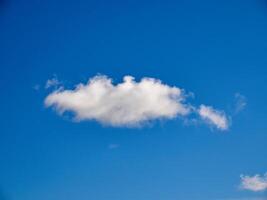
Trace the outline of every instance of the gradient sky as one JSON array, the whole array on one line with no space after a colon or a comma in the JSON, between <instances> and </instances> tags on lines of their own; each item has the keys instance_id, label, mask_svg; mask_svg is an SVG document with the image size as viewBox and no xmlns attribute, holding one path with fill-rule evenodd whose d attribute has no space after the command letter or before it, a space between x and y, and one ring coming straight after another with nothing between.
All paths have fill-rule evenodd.
<instances>
[{"instance_id":1,"label":"gradient sky","mask_svg":"<svg viewBox=\"0 0 267 200\"><path fill-rule=\"evenodd\" d=\"M127 0L123 1L89 0L66 1L54 0L39 1L29 0L2 0L0 4L0 87L1 91L0 106L0 200L230 200L234 200L267 197L265 192L244 191L239 188L241 174L251 175L267 173L267 53L267 3L263 0L225 0L221 1L203 0L163 0ZM138 80L143 77L154 77L171 86L177 86L195 94L195 98L191 98L191 103L199 105L203 102L225 112L231 119L231 125L228 131L220 131L203 124L189 125L179 119L156 121L143 127L135 128L120 128L105 126L93 121L73 122L68 115L59 116L51 109L44 108L44 100L51 91L45 89L46 81L56 76L68 89L79 83L84 83L98 73L112 77L115 83L121 82L124 75L132 75ZM242 94L246 99L247 104L242 111L236 113L236 93Z\"/></svg>"}]
</instances>

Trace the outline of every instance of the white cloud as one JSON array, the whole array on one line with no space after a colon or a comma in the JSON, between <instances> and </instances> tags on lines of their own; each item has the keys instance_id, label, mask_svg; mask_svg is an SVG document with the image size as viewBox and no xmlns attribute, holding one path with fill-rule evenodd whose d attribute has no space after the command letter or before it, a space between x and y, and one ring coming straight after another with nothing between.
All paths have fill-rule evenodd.
<instances>
[{"instance_id":1,"label":"white cloud","mask_svg":"<svg viewBox=\"0 0 267 200\"><path fill-rule=\"evenodd\" d=\"M222 111L217 110L211 107L212 106L207 106L202 104L198 110L198 113L203 120L219 129L224 130L228 129L229 125L229 121L226 116L224 112Z\"/></svg>"},{"instance_id":2,"label":"white cloud","mask_svg":"<svg viewBox=\"0 0 267 200\"><path fill-rule=\"evenodd\" d=\"M235 104L235 113L239 113L241 111L245 108L247 104L247 100L245 96L241 95L240 93L236 93L235 96L236 103Z\"/></svg>"},{"instance_id":3,"label":"white cloud","mask_svg":"<svg viewBox=\"0 0 267 200\"><path fill-rule=\"evenodd\" d=\"M262 176L261 176L257 174L253 176L251 176L241 175L241 183L240 187L243 189L252 191L257 192L267 190L267 173Z\"/></svg>"},{"instance_id":4,"label":"white cloud","mask_svg":"<svg viewBox=\"0 0 267 200\"><path fill-rule=\"evenodd\" d=\"M190 114L190 107L184 103L185 97L183 90L179 88L166 85L155 79L151 78L143 78L140 82L136 82L132 76L125 76L122 83L115 85L113 84L111 79L105 76L96 76L89 80L87 84L80 84L73 90L58 90L48 95L45 101L45 106L54 106L59 113L62 113L69 111L74 112L76 120L95 120L107 125L118 126L136 126L148 121L163 118L170 119L176 117L177 115L184 116Z\"/></svg>"},{"instance_id":5,"label":"white cloud","mask_svg":"<svg viewBox=\"0 0 267 200\"><path fill-rule=\"evenodd\" d=\"M81 83L72 90L66 90L61 87L48 95L45 100L45 105L48 107L53 107L60 114L67 112L73 112L75 121L90 120L94 120L106 125L115 126L140 126L147 122L158 119L171 119L179 116L186 121L189 114L197 113L201 120L203 120L221 130L226 130L229 126L229 122L224 112L216 110L209 106L201 105L199 109L186 102L186 97L188 96L182 89L164 84L159 80L152 78L143 78L138 82L131 76L125 76L122 83L117 84L113 84L111 79L106 76L95 76L89 80L85 85ZM54 82L59 83L56 78L56 81L48 81L48 85L50 85ZM189 119L193 120L197 119Z\"/></svg>"}]
</instances>

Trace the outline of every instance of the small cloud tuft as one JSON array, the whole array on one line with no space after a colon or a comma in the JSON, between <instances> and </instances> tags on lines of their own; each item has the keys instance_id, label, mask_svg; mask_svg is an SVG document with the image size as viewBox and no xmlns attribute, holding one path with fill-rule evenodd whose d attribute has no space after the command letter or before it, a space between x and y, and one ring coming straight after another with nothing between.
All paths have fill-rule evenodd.
<instances>
[{"instance_id":1,"label":"small cloud tuft","mask_svg":"<svg viewBox=\"0 0 267 200\"><path fill-rule=\"evenodd\" d=\"M57 87L61 84L58 80L55 74L53 77L53 78L47 80L45 85L45 89L48 89L52 87L56 88Z\"/></svg>"},{"instance_id":2,"label":"small cloud tuft","mask_svg":"<svg viewBox=\"0 0 267 200\"><path fill-rule=\"evenodd\" d=\"M236 93L235 96L235 112L236 114L240 112L245 108L247 104L247 100L245 96L241 95L240 93Z\"/></svg>"},{"instance_id":3,"label":"small cloud tuft","mask_svg":"<svg viewBox=\"0 0 267 200\"><path fill-rule=\"evenodd\" d=\"M202 104L199 109L198 112L201 118L209 124L216 127L217 128L221 130L227 130L229 126L229 121L226 116L224 112L222 111L217 110L211 107L212 106L207 106Z\"/></svg>"},{"instance_id":4,"label":"small cloud tuft","mask_svg":"<svg viewBox=\"0 0 267 200\"><path fill-rule=\"evenodd\" d=\"M262 191L267 190L267 173L262 176L258 174L257 174L253 176L241 175L241 186L240 184L241 189L248 190L256 192L258 192Z\"/></svg>"}]
</instances>

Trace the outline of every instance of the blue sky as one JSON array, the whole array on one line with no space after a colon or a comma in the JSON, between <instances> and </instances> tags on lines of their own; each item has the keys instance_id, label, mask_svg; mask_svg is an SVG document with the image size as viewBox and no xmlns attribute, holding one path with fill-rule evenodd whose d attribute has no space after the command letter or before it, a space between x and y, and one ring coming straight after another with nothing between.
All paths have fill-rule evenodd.
<instances>
[{"instance_id":1,"label":"blue sky","mask_svg":"<svg viewBox=\"0 0 267 200\"><path fill-rule=\"evenodd\" d=\"M264 175L267 171L267 105L267 55L267 2L263 0L183 1L104 1L65 1L55 0L37 1L5 0L0 5L0 85L1 89L0 142L0 200L74 200L241 200L265 199L267 194L264 190ZM58 114L55 105L63 105L57 98L50 107L45 107L45 101L58 85L45 89L46 81L56 78L64 88L59 91L72 90L80 83L86 85L88 80L99 74L112 78L114 87L123 82L123 76L132 75L139 84L143 77L151 77L161 81L169 87L183 88L188 96L191 92L195 95L186 98L186 106L193 105L195 109L190 116L181 117L178 110L171 119L164 117L160 113L146 123L135 126L115 126L108 117L104 124L101 118L88 119L88 116L79 121L72 119L79 116L77 108L62 106L73 113ZM198 111L200 104L211 106L223 116L227 117L228 130L220 130L213 124L202 119ZM263 189L259 191L242 187L242 180L258 181L263 184ZM103 100L117 105L113 98L108 96ZM241 109L236 110L240 102L245 104ZM111 117L117 116L116 108ZM249 179L240 179L242 174ZM258 179L251 179L258 173Z\"/></svg>"}]
</instances>

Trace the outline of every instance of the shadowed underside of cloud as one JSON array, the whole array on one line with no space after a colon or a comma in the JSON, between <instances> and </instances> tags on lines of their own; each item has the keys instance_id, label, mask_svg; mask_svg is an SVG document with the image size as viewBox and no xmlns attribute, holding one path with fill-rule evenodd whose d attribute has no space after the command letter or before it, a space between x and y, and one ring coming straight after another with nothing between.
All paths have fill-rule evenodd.
<instances>
[{"instance_id":1,"label":"shadowed underside of cloud","mask_svg":"<svg viewBox=\"0 0 267 200\"><path fill-rule=\"evenodd\" d=\"M262 191L267 190L267 173L262 176L261 176L257 174L253 176L241 175L241 186L240 184L241 189L248 190L256 192L258 192Z\"/></svg>"},{"instance_id":2,"label":"shadowed underside of cloud","mask_svg":"<svg viewBox=\"0 0 267 200\"><path fill-rule=\"evenodd\" d=\"M62 114L67 111L73 112L77 121L86 120L95 120L103 124L114 126L139 126L148 121L159 119L171 119L179 116L184 118L194 112L196 112L205 121L221 130L226 130L228 127L228 122L227 118L223 112L215 110L212 107L201 105L199 109L195 108L186 102L186 95L183 89L166 85L159 80L152 78L143 78L137 83L132 76L126 76L123 78L123 82L116 85L113 84L111 79L105 76L96 76L88 80L88 84L79 84L72 90L68 90L60 89L53 92L46 97L45 104L47 107L52 106L56 109L58 113Z\"/></svg>"}]
</instances>

